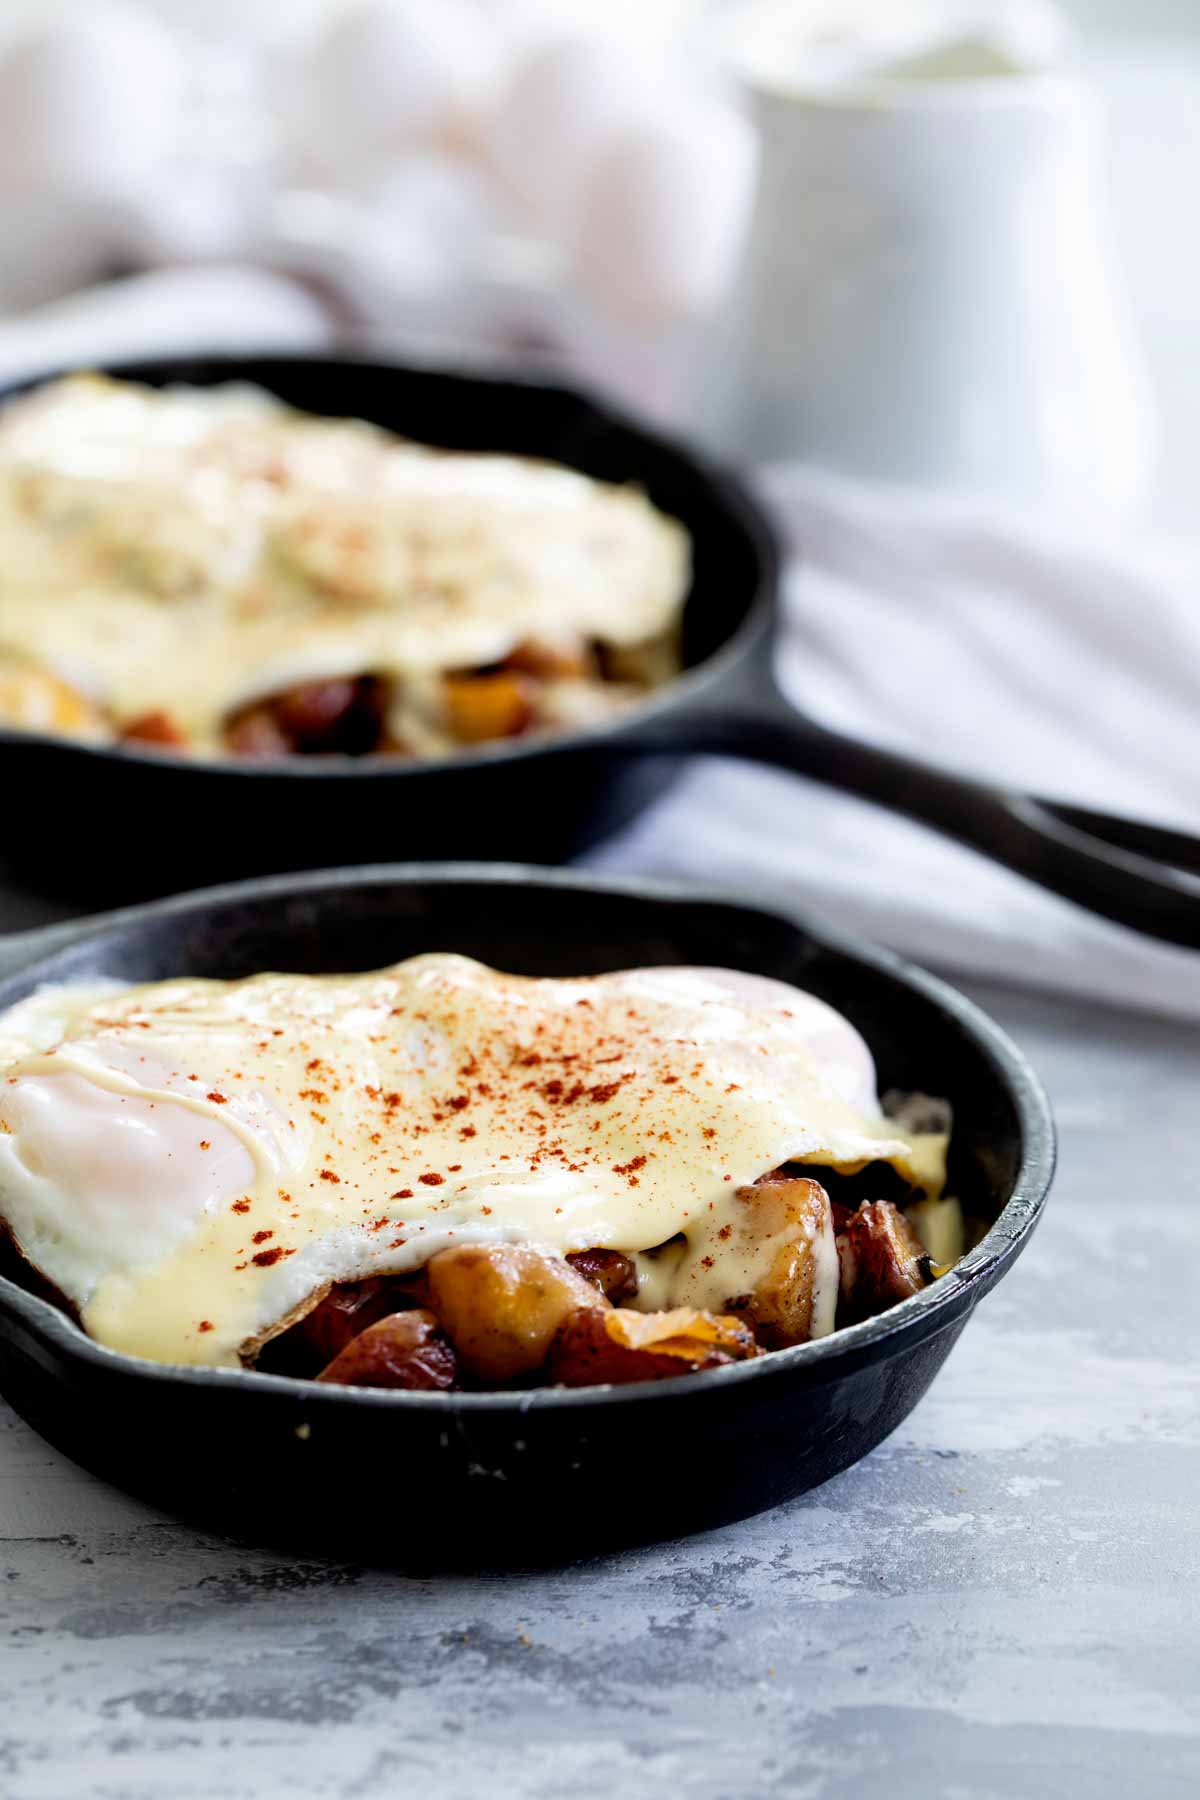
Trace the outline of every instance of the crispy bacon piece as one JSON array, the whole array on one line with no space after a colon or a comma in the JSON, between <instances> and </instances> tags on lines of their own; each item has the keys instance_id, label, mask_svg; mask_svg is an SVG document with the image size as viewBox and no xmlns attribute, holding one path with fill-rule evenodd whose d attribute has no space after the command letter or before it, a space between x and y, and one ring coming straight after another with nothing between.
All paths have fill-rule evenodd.
<instances>
[{"instance_id":1,"label":"crispy bacon piece","mask_svg":"<svg viewBox=\"0 0 1200 1800\"><path fill-rule=\"evenodd\" d=\"M620 1252L611 1249L594 1248L566 1255L566 1261L574 1268L615 1306L619 1306L626 1300L633 1298L637 1291L637 1275L634 1263Z\"/></svg>"},{"instance_id":2,"label":"crispy bacon piece","mask_svg":"<svg viewBox=\"0 0 1200 1800\"><path fill-rule=\"evenodd\" d=\"M532 725L535 715L536 683L522 673L498 671L494 673L451 674L444 677L442 687L447 723L454 737L461 743L480 743L520 735Z\"/></svg>"},{"instance_id":3,"label":"crispy bacon piece","mask_svg":"<svg viewBox=\"0 0 1200 1800\"><path fill-rule=\"evenodd\" d=\"M754 1335L746 1323L729 1315L717 1315L681 1306L662 1313L643 1313L628 1309L577 1312L565 1321L551 1349L546 1372L548 1381L570 1387L604 1383L620 1384L657 1379L721 1366L759 1354Z\"/></svg>"},{"instance_id":4,"label":"crispy bacon piece","mask_svg":"<svg viewBox=\"0 0 1200 1800\"><path fill-rule=\"evenodd\" d=\"M605 1297L562 1258L549 1256L524 1245L463 1245L444 1250L432 1258L426 1269L430 1301L468 1374L485 1383L495 1386L533 1374L542 1367L555 1336L565 1319L581 1310L608 1309Z\"/></svg>"},{"instance_id":5,"label":"crispy bacon piece","mask_svg":"<svg viewBox=\"0 0 1200 1800\"><path fill-rule=\"evenodd\" d=\"M898 1208L890 1201L863 1202L849 1218L837 1241L840 1265L842 1300L846 1321L869 1317L922 1290L929 1282L929 1264L917 1235Z\"/></svg>"},{"instance_id":6,"label":"crispy bacon piece","mask_svg":"<svg viewBox=\"0 0 1200 1800\"><path fill-rule=\"evenodd\" d=\"M119 734L122 740L149 744L172 748L185 748L188 739L164 710L155 710L138 716L121 727Z\"/></svg>"},{"instance_id":7,"label":"crispy bacon piece","mask_svg":"<svg viewBox=\"0 0 1200 1800\"><path fill-rule=\"evenodd\" d=\"M455 1384L458 1372L456 1355L433 1314L418 1308L380 1318L349 1341L337 1356L315 1377L318 1382L380 1388L416 1390L447 1390Z\"/></svg>"}]
</instances>

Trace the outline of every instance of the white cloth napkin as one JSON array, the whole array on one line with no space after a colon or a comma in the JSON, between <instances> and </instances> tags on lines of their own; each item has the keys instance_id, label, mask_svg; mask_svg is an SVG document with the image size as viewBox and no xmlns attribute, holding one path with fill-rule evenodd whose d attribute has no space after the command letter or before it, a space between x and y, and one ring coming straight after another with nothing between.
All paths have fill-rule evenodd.
<instances>
[{"instance_id":1,"label":"white cloth napkin","mask_svg":"<svg viewBox=\"0 0 1200 1800\"><path fill-rule=\"evenodd\" d=\"M1200 554L1074 539L999 512L854 484L811 469L774 469L759 484L796 554L786 580L786 629L778 669L785 690L826 722L843 731L1023 789L1200 831ZM595 867L687 877L797 904L932 965L1183 1016L1200 1016L1200 955L1163 945L1099 919L909 821L798 777L727 759L704 759L649 814L587 859Z\"/></svg>"},{"instance_id":2,"label":"white cloth napkin","mask_svg":"<svg viewBox=\"0 0 1200 1800\"><path fill-rule=\"evenodd\" d=\"M247 264L165 268L94 286L20 316L0 319L0 380L15 379L44 370L196 352L288 351L313 349L329 342L334 330L328 310L308 291L287 277Z\"/></svg>"}]
</instances>

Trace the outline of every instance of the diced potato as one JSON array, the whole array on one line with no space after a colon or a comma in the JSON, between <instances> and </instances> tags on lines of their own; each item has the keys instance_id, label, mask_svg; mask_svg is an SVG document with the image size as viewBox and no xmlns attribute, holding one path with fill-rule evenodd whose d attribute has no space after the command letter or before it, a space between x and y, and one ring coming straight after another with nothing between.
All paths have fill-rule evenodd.
<instances>
[{"instance_id":1,"label":"diced potato","mask_svg":"<svg viewBox=\"0 0 1200 1800\"><path fill-rule=\"evenodd\" d=\"M489 674L452 674L445 677L443 683L443 699L448 727L459 743L480 743L520 735L533 723L535 713L536 683L525 674L501 671Z\"/></svg>"},{"instance_id":2,"label":"diced potato","mask_svg":"<svg viewBox=\"0 0 1200 1800\"><path fill-rule=\"evenodd\" d=\"M577 1311L609 1307L602 1293L565 1261L522 1245L465 1245L444 1250L430 1260L426 1273L431 1304L458 1353L464 1369L481 1381L497 1385L529 1375L541 1368L562 1322Z\"/></svg>"},{"instance_id":3,"label":"diced potato","mask_svg":"<svg viewBox=\"0 0 1200 1800\"><path fill-rule=\"evenodd\" d=\"M615 1250L594 1248L567 1255L567 1262L616 1306L635 1296L638 1288L637 1271L630 1258Z\"/></svg>"},{"instance_id":4,"label":"diced potato","mask_svg":"<svg viewBox=\"0 0 1200 1800\"><path fill-rule=\"evenodd\" d=\"M107 735L99 712L83 694L48 671L18 663L0 667L0 725L31 732L42 732L82 739L94 739Z\"/></svg>"},{"instance_id":5,"label":"diced potato","mask_svg":"<svg viewBox=\"0 0 1200 1800\"><path fill-rule=\"evenodd\" d=\"M227 745L235 755L250 758L269 758L289 756L294 753L294 745L279 723L269 704L253 706L238 715L231 721L227 731Z\"/></svg>"},{"instance_id":6,"label":"diced potato","mask_svg":"<svg viewBox=\"0 0 1200 1800\"><path fill-rule=\"evenodd\" d=\"M316 1378L318 1382L380 1388L428 1391L450 1389L457 1379L457 1358L433 1314L419 1309L386 1316L354 1336Z\"/></svg>"},{"instance_id":7,"label":"diced potato","mask_svg":"<svg viewBox=\"0 0 1200 1800\"><path fill-rule=\"evenodd\" d=\"M869 1317L920 1291L928 1282L926 1254L916 1233L893 1202L863 1202L838 1239L843 1297L849 1318Z\"/></svg>"},{"instance_id":8,"label":"diced potato","mask_svg":"<svg viewBox=\"0 0 1200 1800\"><path fill-rule=\"evenodd\" d=\"M830 1202L821 1184L809 1178L771 1178L737 1190L737 1199L743 1209L741 1231L753 1245L770 1239L774 1246L768 1266L751 1293L729 1301L730 1309L749 1321L761 1343L776 1349L824 1335L834 1328L837 1297L837 1258Z\"/></svg>"},{"instance_id":9,"label":"diced potato","mask_svg":"<svg viewBox=\"0 0 1200 1800\"><path fill-rule=\"evenodd\" d=\"M166 712L159 710L140 715L121 726L120 733L121 740L168 748L181 749L187 746L187 738Z\"/></svg>"},{"instance_id":10,"label":"diced potato","mask_svg":"<svg viewBox=\"0 0 1200 1800\"><path fill-rule=\"evenodd\" d=\"M547 1380L565 1387L606 1383L618 1384L657 1379L721 1366L757 1355L758 1347L750 1329L741 1319L680 1307L663 1312L643 1313L627 1309L576 1313L565 1322L553 1346L547 1367Z\"/></svg>"},{"instance_id":11,"label":"diced potato","mask_svg":"<svg viewBox=\"0 0 1200 1800\"><path fill-rule=\"evenodd\" d=\"M385 738L384 716L389 698L383 682L370 674L356 677L336 677L298 684L255 702L234 715L227 728L227 742L236 755L262 757L297 754L362 755L378 751Z\"/></svg>"},{"instance_id":12,"label":"diced potato","mask_svg":"<svg viewBox=\"0 0 1200 1800\"><path fill-rule=\"evenodd\" d=\"M395 1314L415 1298L413 1282L386 1277L371 1277L359 1281L334 1285L312 1310L291 1329L290 1335L301 1343L318 1368L337 1357L353 1339L378 1321Z\"/></svg>"},{"instance_id":13,"label":"diced potato","mask_svg":"<svg viewBox=\"0 0 1200 1800\"><path fill-rule=\"evenodd\" d=\"M944 1268L958 1262L965 1253L965 1226L960 1202L954 1196L938 1199L926 1199L909 1205L905 1210L905 1217L915 1230L932 1262Z\"/></svg>"},{"instance_id":14,"label":"diced potato","mask_svg":"<svg viewBox=\"0 0 1200 1800\"><path fill-rule=\"evenodd\" d=\"M280 693L274 700L275 715L284 732L299 749L323 746L356 703L358 684L354 679L344 677L303 683Z\"/></svg>"}]
</instances>

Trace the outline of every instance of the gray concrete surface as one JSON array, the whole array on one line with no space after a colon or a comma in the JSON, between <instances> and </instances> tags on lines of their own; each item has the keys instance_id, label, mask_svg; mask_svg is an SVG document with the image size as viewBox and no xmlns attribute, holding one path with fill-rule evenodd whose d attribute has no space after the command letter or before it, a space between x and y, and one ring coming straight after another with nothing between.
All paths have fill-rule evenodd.
<instances>
[{"instance_id":1,"label":"gray concrete surface","mask_svg":"<svg viewBox=\"0 0 1200 1800\"><path fill-rule=\"evenodd\" d=\"M1061 1175L1046 1219L1028 1254L977 1315L932 1392L898 1434L863 1464L804 1500L720 1533L548 1573L416 1579L356 1566L297 1562L187 1529L81 1474L0 1408L0 1795L6 1800L257 1800L263 1797L481 1796L805 1796L805 1800L1180 1799L1200 1793L1200 1222L1195 1136L1200 1125L1200 1035L1192 1029L976 989L1034 1057L1055 1098L1063 1136Z\"/></svg>"}]
</instances>

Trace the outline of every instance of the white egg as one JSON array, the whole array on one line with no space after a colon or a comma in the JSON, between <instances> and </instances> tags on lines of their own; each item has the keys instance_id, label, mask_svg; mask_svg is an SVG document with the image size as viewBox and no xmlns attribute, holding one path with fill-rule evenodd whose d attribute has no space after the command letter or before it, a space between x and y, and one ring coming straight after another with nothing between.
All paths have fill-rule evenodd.
<instances>
[{"instance_id":1,"label":"white egg","mask_svg":"<svg viewBox=\"0 0 1200 1800\"><path fill-rule=\"evenodd\" d=\"M171 145L181 116L184 80L181 56L169 32L152 16L136 8L103 0L78 15L26 31L0 55L0 189L25 194L32 192L107 196L138 187Z\"/></svg>"},{"instance_id":2,"label":"white egg","mask_svg":"<svg viewBox=\"0 0 1200 1800\"><path fill-rule=\"evenodd\" d=\"M503 186L525 208L530 220L552 235L567 232L584 184L598 156L623 130L654 119L664 75L658 64L615 42L588 37L561 40L538 50L522 62L496 115L488 144L491 160Z\"/></svg>"},{"instance_id":3,"label":"white egg","mask_svg":"<svg viewBox=\"0 0 1200 1800\"><path fill-rule=\"evenodd\" d=\"M254 1179L254 1161L237 1137L221 1121L199 1123L185 1107L113 1092L74 1072L26 1078L13 1086L3 1103L4 1134L0 1138L0 1176L25 1254L35 1265L53 1267L60 1285L79 1296L89 1294L103 1277L169 1254L194 1231L196 1219L213 1206L230 1203Z\"/></svg>"},{"instance_id":4,"label":"white egg","mask_svg":"<svg viewBox=\"0 0 1200 1800\"><path fill-rule=\"evenodd\" d=\"M617 314L657 320L694 316L717 308L735 275L752 208L758 168L758 140L752 125L735 109L717 100L696 101L664 110L663 117L624 132L603 150L584 183L575 227L574 258L577 275L593 296Z\"/></svg>"},{"instance_id":5,"label":"white egg","mask_svg":"<svg viewBox=\"0 0 1200 1800\"><path fill-rule=\"evenodd\" d=\"M368 0L339 16L310 51L304 78L303 129L313 149L328 164L342 169L413 144L457 142L474 138L493 100L500 79L501 55L497 31L485 11L468 0Z\"/></svg>"}]
</instances>

